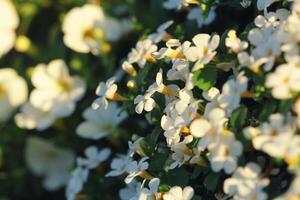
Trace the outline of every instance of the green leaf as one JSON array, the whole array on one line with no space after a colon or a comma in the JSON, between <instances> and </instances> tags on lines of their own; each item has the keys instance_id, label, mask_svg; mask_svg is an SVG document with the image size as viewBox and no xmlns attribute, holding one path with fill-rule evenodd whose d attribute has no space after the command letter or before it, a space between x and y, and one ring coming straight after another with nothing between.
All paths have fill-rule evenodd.
<instances>
[{"instance_id":1,"label":"green leaf","mask_svg":"<svg viewBox=\"0 0 300 200\"><path fill-rule=\"evenodd\" d=\"M235 128L242 128L246 121L247 117L248 110L247 107L243 106L241 106L235 110L234 111L232 114L231 118L230 119L230 125Z\"/></svg>"},{"instance_id":2,"label":"green leaf","mask_svg":"<svg viewBox=\"0 0 300 200\"><path fill-rule=\"evenodd\" d=\"M199 88L203 90L203 91L207 91L208 90L215 85L217 77L217 69L214 67L208 67L208 66L200 70L195 72L192 79L194 84Z\"/></svg>"},{"instance_id":3,"label":"green leaf","mask_svg":"<svg viewBox=\"0 0 300 200\"><path fill-rule=\"evenodd\" d=\"M277 107L277 105L276 101L270 99L270 100L265 101L269 103L264 103L261 108L260 111L258 118L259 121L266 121L271 113L274 113Z\"/></svg>"},{"instance_id":4,"label":"green leaf","mask_svg":"<svg viewBox=\"0 0 300 200\"><path fill-rule=\"evenodd\" d=\"M295 99L287 99L289 100L284 100L280 102L279 107L279 112L283 114L286 114L291 108L293 104L294 100Z\"/></svg>"},{"instance_id":5,"label":"green leaf","mask_svg":"<svg viewBox=\"0 0 300 200\"><path fill-rule=\"evenodd\" d=\"M169 155L168 153L162 154L163 153L158 153L154 155L151 159L151 161L149 161L149 167L148 169L151 173L152 171L159 172L164 168L167 158L168 160Z\"/></svg>"},{"instance_id":6,"label":"green leaf","mask_svg":"<svg viewBox=\"0 0 300 200\"><path fill-rule=\"evenodd\" d=\"M161 184L159 187L158 191L160 192L164 192L164 193L169 191L171 188L172 187L166 184Z\"/></svg>"},{"instance_id":7,"label":"green leaf","mask_svg":"<svg viewBox=\"0 0 300 200\"><path fill-rule=\"evenodd\" d=\"M206 177L204 181L204 186L210 191L215 191L215 190L217 186L220 175L220 173L216 173L210 172L212 173L209 173Z\"/></svg>"},{"instance_id":8,"label":"green leaf","mask_svg":"<svg viewBox=\"0 0 300 200\"><path fill-rule=\"evenodd\" d=\"M174 186L179 185L177 186L185 187L188 183L189 178L190 176L188 172L183 168L176 168L178 169L171 170L164 174L163 175L161 178L161 182L165 183L169 185Z\"/></svg>"},{"instance_id":9,"label":"green leaf","mask_svg":"<svg viewBox=\"0 0 300 200\"><path fill-rule=\"evenodd\" d=\"M198 166L195 166L193 171L191 175L191 179L193 180L197 178L201 173L202 172L202 168Z\"/></svg>"},{"instance_id":10,"label":"green leaf","mask_svg":"<svg viewBox=\"0 0 300 200\"><path fill-rule=\"evenodd\" d=\"M151 156L150 157L154 154L153 153L155 150L159 136L161 133L161 129L160 127L156 127L156 129L155 127L151 134L148 134L145 138L145 143L142 144L142 147L147 156Z\"/></svg>"},{"instance_id":11,"label":"green leaf","mask_svg":"<svg viewBox=\"0 0 300 200\"><path fill-rule=\"evenodd\" d=\"M194 196L193 196L192 200L202 200L202 197L201 197L197 195L196 195Z\"/></svg>"}]
</instances>

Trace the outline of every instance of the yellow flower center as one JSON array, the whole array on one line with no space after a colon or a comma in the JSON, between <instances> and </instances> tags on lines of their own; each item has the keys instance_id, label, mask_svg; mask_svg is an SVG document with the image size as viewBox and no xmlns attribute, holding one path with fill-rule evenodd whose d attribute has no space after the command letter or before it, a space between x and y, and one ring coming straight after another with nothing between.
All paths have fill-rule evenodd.
<instances>
[{"instance_id":1,"label":"yellow flower center","mask_svg":"<svg viewBox=\"0 0 300 200\"><path fill-rule=\"evenodd\" d=\"M86 39L97 40L104 40L105 35L103 31L101 29L95 28L94 29L92 28L85 30L83 36L84 34L84 38Z\"/></svg>"},{"instance_id":2,"label":"yellow flower center","mask_svg":"<svg viewBox=\"0 0 300 200\"><path fill-rule=\"evenodd\" d=\"M0 83L0 98L4 96L5 96L5 91L2 85Z\"/></svg>"},{"instance_id":3,"label":"yellow flower center","mask_svg":"<svg viewBox=\"0 0 300 200\"><path fill-rule=\"evenodd\" d=\"M66 92L70 92L72 88L70 83L68 81L64 80L60 80L58 84L61 91Z\"/></svg>"}]
</instances>

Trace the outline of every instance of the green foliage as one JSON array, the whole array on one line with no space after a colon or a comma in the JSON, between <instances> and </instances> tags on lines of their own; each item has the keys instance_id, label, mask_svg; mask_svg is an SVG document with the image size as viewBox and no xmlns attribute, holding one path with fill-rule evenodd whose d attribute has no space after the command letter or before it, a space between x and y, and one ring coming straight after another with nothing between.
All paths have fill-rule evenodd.
<instances>
[{"instance_id":1,"label":"green foliage","mask_svg":"<svg viewBox=\"0 0 300 200\"><path fill-rule=\"evenodd\" d=\"M193 82L195 85L196 86L204 91L208 91L209 89L215 85L217 77L217 69L211 66L207 66L202 69L199 69L201 70L195 72L193 76Z\"/></svg>"},{"instance_id":2,"label":"green foliage","mask_svg":"<svg viewBox=\"0 0 300 200\"><path fill-rule=\"evenodd\" d=\"M233 111L233 112L230 119L230 123L231 127L233 127L238 128L238 129L243 127L245 125L247 117L248 109L248 108L244 106L240 106L240 107Z\"/></svg>"}]
</instances>

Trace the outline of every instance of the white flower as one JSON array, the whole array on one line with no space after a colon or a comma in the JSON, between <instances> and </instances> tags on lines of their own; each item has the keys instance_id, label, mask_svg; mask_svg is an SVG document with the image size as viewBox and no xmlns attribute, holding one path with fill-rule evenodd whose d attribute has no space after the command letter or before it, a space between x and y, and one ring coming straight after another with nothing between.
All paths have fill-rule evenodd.
<instances>
[{"instance_id":1,"label":"white flower","mask_svg":"<svg viewBox=\"0 0 300 200\"><path fill-rule=\"evenodd\" d=\"M98 166L103 162L107 160L110 155L111 151L107 148L100 150L98 150L96 146L91 146L87 148L86 148L84 153L85 153L86 158L82 158L82 157L77 158L77 167L73 170L66 189L66 194L67 200L74 200L76 196L83 188L84 184L87 180L88 179L89 171L96 168Z\"/></svg>"},{"instance_id":2,"label":"white flower","mask_svg":"<svg viewBox=\"0 0 300 200\"><path fill-rule=\"evenodd\" d=\"M207 117L210 112L215 108L216 108L220 107L218 102L217 100L220 94L220 93L219 89L218 89L214 87L213 87L208 90L209 91L204 91L202 94L203 98L208 101L210 101L205 105L204 116L206 116Z\"/></svg>"},{"instance_id":3,"label":"white flower","mask_svg":"<svg viewBox=\"0 0 300 200\"><path fill-rule=\"evenodd\" d=\"M0 20L0 31L0 58L5 54L9 52L13 47L15 43L16 34L15 31L19 24L19 18L16 10L11 0L1 0L0 3Z\"/></svg>"},{"instance_id":4,"label":"white flower","mask_svg":"<svg viewBox=\"0 0 300 200\"><path fill-rule=\"evenodd\" d=\"M15 117L15 121L18 127L28 129L36 129L39 131L43 131L50 127L55 121L56 120L56 116L52 113L47 111L43 111L35 107L29 102L26 103L26 104L21 107L21 112L16 115Z\"/></svg>"},{"instance_id":5,"label":"white flower","mask_svg":"<svg viewBox=\"0 0 300 200\"><path fill-rule=\"evenodd\" d=\"M87 168L77 167L76 169L72 171L71 176L71 178L70 178L66 188L66 196L67 200L74 200L76 196L83 188L84 184L87 180L88 179L89 171Z\"/></svg>"},{"instance_id":6,"label":"white flower","mask_svg":"<svg viewBox=\"0 0 300 200\"><path fill-rule=\"evenodd\" d=\"M142 186L142 184L141 183L134 180L131 183L127 184L125 188L123 188L119 191L119 195L121 200L138 200L139 197L141 192Z\"/></svg>"},{"instance_id":7,"label":"white flower","mask_svg":"<svg viewBox=\"0 0 300 200\"><path fill-rule=\"evenodd\" d=\"M279 1L277 0L257 0L257 6L258 10L263 10L270 6L270 5L276 1Z\"/></svg>"},{"instance_id":8,"label":"white flower","mask_svg":"<svg viewBox=\"0 0 300 200\"><path fill-rule=\"evenodd\" d=\"M108 108L108 100L119 100L122 98L117 92L118 87L116 83L115 85L116 78L114 77L113 77L109 79L104 83L105 82L100 82L96 90L96 95L99 96L92 104L92 108L95 109L103 108L106 109Z\"/></svg>"},{"instance_id":9,"label":"white flower","mask_svg":"<svg viewBox=\"0 0 300 200\"><path fill-rule=\"evenodd\" d=\"M148 188L143 188L141 191L141 193L139 197L139 200L149 200L158 199L158 188L160 183L160 179L156 178L152 178L154 179L151 179L148 185L149 186L149 190Z\"/></svg>"},{"instance_id":10,"label":"white flower","mask_svg":"<svg viewBox=\"0 0 300 200\"><path fill-rule=\"evenodd\" d=\"M163 8L170 9L180 9L185 6L186 7L190 5L188 4L198 4L199 2L195 0L166 0L166 2L164 2L163 6L165 7Z\"/></svg>"},{"instance_id":11,"label":"white flower","mask_svg":"<svg viewBox=\"0 0 300 200\"><path fill-rule=\"evenodd\" d=\"M239 199L250 200L255 199L259 200L263 200L267 199L267 195L263 190L263 188L269 184L269 180L260 176L261 169L260 168L257 164L253 163L249 163L244 167L239 167L234 173L232 177L225 180L223 188L225 193L233 197L234 200L241 200Z\"/></svg>"},{"instance_id":12,"label":"white flower","mask_svg":"<svg viewBox=\"0 0 300 200\"><path fill-rule=\"evenodd\" d=\"M28 94L28 90L27 85L24 79L17 74L13 69L9 68L2 68L4 69L0 69L0 122L4 122L9 119L11 115L16 108L24 103L27 99Z\"/></svg>"},{"instance_id":13,"label":"white flower","mask_svg":"<svg viewBox=\"0 0 300 200\"><path fill-rule=\"evenodd\" d=\"M229 115L233 112L232 111L239 107L242 94L247 91L248 83L248 78L241 73L234 79L231 79L226 82L223 86L222 88L222 92L218 97L218 102L221 108L225 109Z\"/></svg>"},{"instance_id":14,"label":"white flower","mask_svg":"<svg viewBox=\"0 0 300 200\"><path fill-rule=\"evenodd\" d=\"M182 188L178 186L173 186L168 192L163 195L163 200L191 200L194 195L194 189L192 187L188 186L186 186L183 190Z\"/></svg>"},{"instance_id":15,"label":"white flower","mask_svg":"<svg viewBox=\"0 0 300 200\"><path fill-rule=\"evenodd\" d=\"M184 56L184 54L189 48L192 42L186 41L181 44L179 40L177 39L169 39L166 43L166 47L161 48L158 52L154 52L153 55L155 58L159 59L168 58L172 59L173 63L175 61L186 61L182 59L185 57Z\"/></svg>"},{"instance_id":16,"label":"white flower","mask_svg":"<svg viewBox=\"0 0 300 200\"><path fill-rule=\"evenodd\" d=\"M186 137L185 137L183 141L179 143L171 145L170 147L173 152L172 155L173 162L170 166L169 169L173 169L177 167L181 167L184 164L191 158L192 152L187 146L187 144L191 143L193 141L193 137L191 135Z\"/></svg>"},{"instance_id":17,"label":"white flower","mask_svg":"<svg viewBox=\"0 0 300 200\"><path fill-rule=\"evenodd\" d=\"M125 178L125 183L127 184L131 182L135 177L140 175L141 174L147 169L148 169L149 164L145 161L150 158L147 157L143 157L139 162L135 161L134 160L128 163L126 167L126 172L130 174Z\"/></svg>"},{"instance_id":18,"label":"white flower","mask_svg":"<svg viewBox=\"0 0 300 200\"><path fill-rule=\"evenodd\" d=\"M154 100L151 96L152 96L154 92L148 92L144 95L138 95L134 100L134 104L138 104L137 105L135 109L136 113L141 114L143 111L144 110L147 112L149 112L153 110L156 104Z\"/></svg>"},{"instance_id":19,"label":"white flower","mask_svg":"<svg viewBox=\"0 0 300 200\"><path fill-rule=\"evenodd\" d=\"M213 108L209 113L206 120L205 118L196 119L191 123L190 128L191 135L192 135L196 138L200 138L205 136L209 138L203 139L202 138L199 144L207 140L214 140L213 138L221 134L223 134L222 133L224 129L224 124L229 120L226 118L226 114L224 110L220 108ZM203 146L205 148L207 144Z\"/></svg>"},{"instance_id":20,"label":"white flower","mask_svg":"<svg viewBox=\"0 0 300 200\"><path fill-rule=\"evenodd\" d=\"M204 25L208 25L212 23L214 20L216 16L214 9L210 9L208 16L203 16L203 11L201 7L195 7L190 10L187 16L188 19L191 20L196 20L198 27L199 28L200 28Z\"/></svg>"},{"instance_id":21,"label":"white flower","mask_svg":"<svg viewBox=\"0 0 300 200\"><path fill-rule=\"evenodd\" d=\"M155 59L153 58L151 54L156 51L157 51L157 46L149 39L144 39L146 40L139 41L137 42L136 47L131 50L131 51L128 55L128 62L132 64L135 63L137 63L141 69L142 68L146 65L147 60L150 61L154 62Z\"/></svg>"},{"instance_id":22,"label":"white flower","mask_svg":"<svg viewBox=\"0 0 300 200\"><path fill-rule=\"evenodd\" d=\"M39 176L43 176L44 178L43 184L44 188L50 191L56 190L66 185L68 181L70 175L69 168L73 163L75 158L73 152L65 149L56 147L51 143L43 139L36 137L32 137L27 140L25 155L26 162L29 168L34 174Z\"/></svg>"},{"instance_id":23,"label":"white flower","mask_svg":"<svg viewBox=\"0 0 300 200\"><path fill-rule=\"evenodd\" d=\"M85 53L91 52L96 55L98 54L101 49L105 48L105 45L107 45L107 41L116 41L121 37L124 32L127 32L128 28L122 23L113 18L104 15L102 8L96 5L91 4L87 4L81 7L74 8L65 16L62 28L64 33L64 43L70 48L78 52Z\"/></svg>"},{"instance_id":24,"label":"white flower","mask_svg":"<svg viewBox=\"0 0 300 200\"><path fill-rule=\"evenodd\" d=\"M168 21L162 24L158 27L156 32L149 35L148 38L149 39L154 43L158 43L167 37L168 37L168 32L167 34L166 29L167 29L174 23L171 19L170 21Z\"/></svg>"},{"instance_id":25,"label":"white flower","mask_svg":"<svg viewBox=\"0 0 300 200\"><path fill-rule=\"evenodd\" d=\"M286 9L279 9L274 12L272 12L264 13L264 16L260 15L259 15L255 18L254 22L256 26L261 28L262 27L266 27L271 26L275 28L282 24L282 23L286 21L286 20L290 14L290 12Z\"/></svg>"},{"instance_id":26,"label":"white flower","mask_svg":"<svg viewBox=\"0 0 300 200\"><path fill-rule=\"evenodd\" d=\"M231 49L234 53L238 53L247 48L248 47L248 43L244 41L242 41L236 36L236 32L234 30L230 30L228 33L228 37L225 40L225 45Z\"/></svg>"},{"instance_id":27,"label":"white flower","mask_svg":"<svg viewBox=\"0 0 300 200\"><path fill-rule=\"evenodd\" d=\"M189 90L193 89L194 85L192 81L192 79L193 73L190 73L189 66L189 62L184 60L175 60L173 63L172 67L167 73L168 80L180 80L185 82L185 88Z\"/></svg>"},{"instance_id":28,"label":"white flower","mask_svg":"<svg viewBox=\"0 0 300 200\"><path fill-rule=\"evenodd\" d=\"M125 111L123 112L122 113L120 107L119 109L116 103L111 103L106 110L104 109L95 110L91 108L88 108L84 111L83 116L86 121L85 121L78 125L77 130L76 128L76 133L81 137L89 139L97 140L107 136L108 135L127 117L127 113Z\"/></svg>"},{"instance_id":29,"label":"white flower","mask_svg":"<svg viewBox=\"0 0 300 200\"><path fill-rule=\"evenodd\" d=\"M269 122L262 123L259 127L255 128L251 127L247 127L244 131L245 136L252 139L252 142L255 149L261 150L273 157L281 158L285 158L289 163L289 160L294 158L300 154L300 150L299 146L300 142L300 137L294 134L294 127L290 124L284 122L284 116L278 113L276 114L272 114L269 118Z\"/></svg>"},{"instance_id":30,"label":"white flower","mask_svg":"<svg viewBox=\"0 0 300 200\"><path fill-rule=\"evenodd\" d=\"M110 165L112 170L104 176L108 177L117 176L118 176L126 172L127 168L127 167L132 160L128 155L118 155L118 157L113 159Z\"/></svg>"},{"instance_id":31,"label":"white flower","mask_svg":"<svg viewBox=\"0 0 300 200\"><path fill-rule=\"evenodd\" d=\"M266 64L265 63L264 68L267 72L271 70L274 64L275 60L276 57L280 56L281 50L281 45L289 39L288 34L280 30L278 30L274 32L272 26L268 26L261 29L257 28L252 29L249 33L248 35L248 39L250 42L254 47L253 51L252 49L252 54L256 60L260 59L261 58L265 58L268 60Z\"/></svg>"},{"instance_id":32,"label":"white flower","mask_svg":"<svg viewBox=\"0 0 300 200\"><path fill-rule=\"evenodd\" d=\"M87 148L84 151L86 158L80 158L82 157L77 158L77 165L88 169L92 169L96 168L99 164L107 160L111 153L111 150L107 148L101 149L103 150L98 150L96 146L91 146Z\"/></svg>"},{"instance_id":33,"label":"white flower","mask_svg":"<svg viewBox=\"0 0 300 200\"><path fill-rule=\"evenodd\" d=\"M76 102L80 100L83 96L85 92L86 88L85 82L80 78L76 76L70 76L67 66L63 60L52 60L48 65L42 64L38 65L35 69L32 76L32 83L35 88L31 93L30 98L30 103L37 108L47 112L51 111L53 113L57 116L61 117L65 117L71 115L75 109L76 105Z\"/></svg>"},{"instance_id":34,"label":"white flower","mask_svg":"<svg viewBox=\"0 0 300 200\"><path fill-rule=\"evenodd\" d=\"M238 60L241 65L241 66L245 66L249 68L251 70L256 73L259 71L260 66L268 62L270 60L266 57L258 58L256 59L253 55L249 55L247 52L243 51L243 52L238 53Z\"/></svg>"},{"instance_id":35,"label":"white flower","mask_svg":"<svg viewBox=\"0 0 300 200\"><path fill-rule=\"evenodd\" d=\"M273 97L277 99L287 99L292 97L292 92L296 92L300 91L300 68L295 66L291 64L282 64L276 68L275 72L269 74L267 77L265 84L267 88L271 88Z\"/></svg>"},{"instance_id":36,"label":"white flower","mask_svg":"<svg viewBox=\"0 0 300 200\"><path fill-rule=\"evenodd\" d=\"M221 38L217 35L211 36L207 34L199 34L195 36L194 36L192 40L196 46L193 46L186 50L185 55L188 60L192 62L197 62L194 64L193 71L195 71L204 67L204 65L209 63L213 58L216 54L216 50L219 45L220 39Z\"/></svg>"},{"instance_id":37,"label":"white flower","mask_svg":"<svg viewBox=\"0 0 300 200\"><path fill-rule=\"evenodd\" d=\"M237 159L242 153L243 147L241 143L242 142L237 141L234 136L231 132L226 132L228 133L222 135L217 139L219 140L214 141L210 144L208 146L209 153L208 158L211 164L212 170L216 172L218 172L222 169L224 169L225 173L230 174L236 169L237 165Z\"/></svg>"}]
</instances>

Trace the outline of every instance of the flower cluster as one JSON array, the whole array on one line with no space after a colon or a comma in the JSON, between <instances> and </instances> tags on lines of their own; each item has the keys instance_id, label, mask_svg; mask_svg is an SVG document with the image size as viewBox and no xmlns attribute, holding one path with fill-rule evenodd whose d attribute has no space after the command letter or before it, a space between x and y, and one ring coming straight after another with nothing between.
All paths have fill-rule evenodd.
<instances>
[{"instance_id":1,"label":"flower cluster","mask_svg":"<svg viewBox=\"0 0 300 200\"><path fill-rule=\"evenodd\" d=\"M19 19L15 8L9 0L0 0L0 42L0 59L15 46L16 54L23 53L33 59L35 67L28 68L23 79L18 68L0 68L0 123L9 123L12 118L17 127L11 130L20 130L35 135L37 130L42 136L25 137L25 161L31 173L42 178L42 186L49 191L56 191L65 186L65 199L180 200L220 199L249 200L258 199L295 200L300 198L300 0L285 0L229 1L223 0L168 0L151 4L156 12L168 13L170 17L160 19L158 26L146 29L145 22L151 19L142 15L134 14L135 6L144 4L133 0L120 3L119 7L111 3L94 1L68 9L59 17L61 21L49 35L57 35L59 45L65 46L62 51L55 50L47 59L36 59L38 46L26 36L18 36L15 42ZM251 10L248 21L224 24L228 16L220 20L218 15L237 9L243 14ZM28 14L24 7L18 8L23 18ZM0 171L1 167L1 145L0 141ZM1 17L10 19L4 22ZM187 20L195 20L196 24Z\"/></svg>"}]
</instances>

